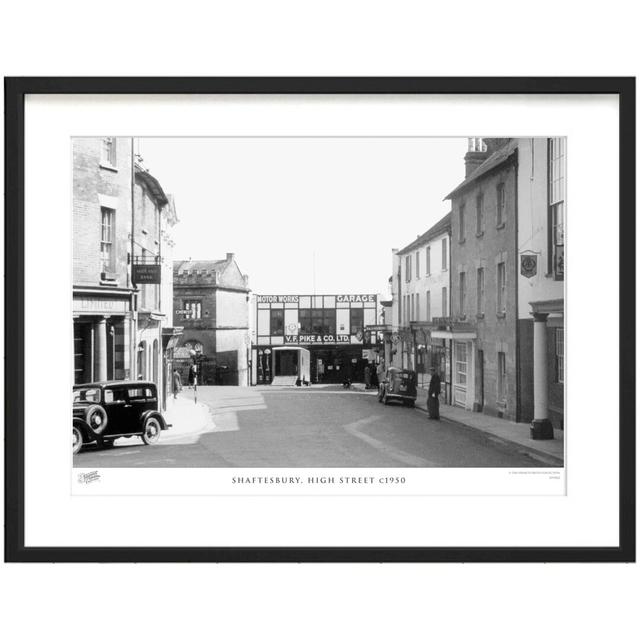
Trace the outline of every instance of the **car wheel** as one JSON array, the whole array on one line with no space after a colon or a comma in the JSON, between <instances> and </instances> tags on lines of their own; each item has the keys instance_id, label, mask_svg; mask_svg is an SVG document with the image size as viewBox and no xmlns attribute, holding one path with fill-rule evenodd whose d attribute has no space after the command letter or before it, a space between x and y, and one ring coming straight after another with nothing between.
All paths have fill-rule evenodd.
<instances>
[{"instance_id":1,"label":"car wheel","mask_svg":"<svg viewBox=\"0 0 640 640\"><path fill-rule=\"evenodd\" d=\"M148 445L154 444L159 440L161 431L161 427L160 423L158 419L154 417L150 417L145 420L144 426L144 431L141 437L144 443Z\"/></svg>"},{"instance_id":2,"label":"car wheel","mask_svg":"<svg viewBox=\"0 0 640 640\"><path fill-rule=\"evenodd\" d=\"M94 405L89 408L86 415L86 422L95 434L99 435L103 432L107 425L108 421L106 412L102 406L98 405Z\"/></svg>"},{"instance_id":3,"label":"car wheel","mask_svg":"<svg viewBox=\"0 0 640 640\"><path fill-rule=\"evenodd\" d=\"M80 428L76 426L72 426L72 452L75 456L81 449L83 445L83 439L82 432Z\"/></svg>"}]
</instances>

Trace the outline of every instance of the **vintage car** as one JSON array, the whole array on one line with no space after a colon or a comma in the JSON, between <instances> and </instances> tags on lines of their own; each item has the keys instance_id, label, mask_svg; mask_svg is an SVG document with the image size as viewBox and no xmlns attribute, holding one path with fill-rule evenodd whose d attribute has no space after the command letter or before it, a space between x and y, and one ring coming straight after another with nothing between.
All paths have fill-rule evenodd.
<instances>
[{"instance_id":1,"label":"vintage car","mask_svg":"<svg viewBox=\"0 0 640 640\"><path fill-rule=\"evenodd\" d=\"M390 401L398 401L404 403L405 405L413 407L417 398L416 374L414 371L391 367L386 372L384 379L380 382L378 392L378 401L388 405Z\"/></svg>"},{"instance_id":2,"label":"vintage car","mask_svg":"<svg viewBox=\"0 0 640 640\"><path fill-rule=\"evenodd\" d=\"M146 445L155 444L159 439L161 431L169 428L158 408L158 397L156 385L152 382L140 381L106 381L74 385L73 390L73 406L72 449L74 454L78 453L84 444L94 443L102 447L111 447L117 438L124 437L139 436Z\"/></svg>"}]
</instances>

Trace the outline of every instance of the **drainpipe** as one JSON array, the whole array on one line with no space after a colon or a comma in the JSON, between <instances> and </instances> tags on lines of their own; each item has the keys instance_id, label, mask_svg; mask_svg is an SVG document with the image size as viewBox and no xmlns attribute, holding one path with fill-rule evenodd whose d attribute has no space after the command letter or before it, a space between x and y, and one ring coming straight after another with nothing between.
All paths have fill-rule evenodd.
<instances>
[{"instance_id":1,"label":"drainpipe","mask_svg":"<svg viewBox=\"0 0 640 640\"><path fill-rule=\"evenodd\" d=\"M133 333L130 346L131 352L131 359L130 368L132 381L137 379L137 325L138 321L137 314L137 295L136 286L133 281L134 260L135 234L135 201L134 197L135 181L135 166L134 139L132 136L131 141L131 186L130 190L131 210L131 275L131 285L132 289L131 294L131 308L132 318L131 327Z\"/></svg>"}]
</instances>

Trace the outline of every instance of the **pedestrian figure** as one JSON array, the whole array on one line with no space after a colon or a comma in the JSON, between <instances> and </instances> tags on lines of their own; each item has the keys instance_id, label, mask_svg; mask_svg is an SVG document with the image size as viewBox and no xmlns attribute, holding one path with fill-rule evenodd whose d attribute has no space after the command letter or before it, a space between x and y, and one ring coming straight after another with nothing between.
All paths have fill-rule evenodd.
<instances>
[{"instance_id":1,"label":"pedestrian figure","mask_svg":"<svg viewBox=\"0 0 640 640\"><path fill-rule=\"evenodd\" d=\"M365 367L364 372L365 389L369 389L371 386L371 371L368 363Z\"/></svg>"},{"instance_id":2,"label":"pedestrian figure","mask_svg":"<svg viewBox=\"0 0 640 640\"><path fill-rule=\"evenodd\" d=\"M182 389L182 383L180 374L176 369L173 374L173 395L175 400L178 394Z\"/></svg>"},{"instance_id":3,"label":"pedestrian figure","mask_svg":"<svg viewBox=\"0 0 640 640\"><path fill-rule=\"evenodd\" d=\"M430 419L435 419L439 420L439 396L441 392L441 380L434 367L430 367L431 377L428 392L427 406Z\"/></svg>"},{"instance_id":4,"label":"pedestrian figure","mask_svg":"<svg viewBox=\"0 0 640 640\"><path fill-rule=\"evenodd\" d=\"M377 374L375 363L372 362L369 366L371 379L370 380L370 386L374 388L378 388L379 384L379 378Z\"/></svg>"},{"instance_id":5,"label":"pedestrian figure","mask_svg":"<svg viewBox=\"0 0 640 640\"><path fill-rule=\"evenodd\" d=\"M191 388L194 384L197 370L196 369L196 364L191 364L189 370L188 376L188 380L189 388Z\"/></svg>"}]
</instances>

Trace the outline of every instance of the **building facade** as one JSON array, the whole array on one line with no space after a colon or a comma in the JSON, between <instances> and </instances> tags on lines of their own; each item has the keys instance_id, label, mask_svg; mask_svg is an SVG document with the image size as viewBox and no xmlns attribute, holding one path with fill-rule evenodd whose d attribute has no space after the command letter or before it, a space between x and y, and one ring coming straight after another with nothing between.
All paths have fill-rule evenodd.
<instances>
[{"instance_id":1,"label":"building facade","mask_svg":"<svg viewBox=\"0 0 640 640\"><path fill-rule=\"evenodd\" d=\"M424 383L430 367L434 366L440 373L441 379L446 382L447 345L445 341L431 336L434 319L448 315L451 285L450 258L451 234L451 214L447 214L418 238L401 250L392 250L392 332L391 365L417 371L420 385Z\"/></svg>"},{"instance_id":2,"label":"building facade","mask_svg":"<svg viewBox=\"0 0 640 640\"><path fill-rule=\"evenodd\" d=\"M463 408L513 420L519 417L518 397L517 322L518 315L517 298L517 206L518 152L517 141L505 139L471 139L469 151L465 157L466 176L464 181L446 197L452 201L451 294L451 319L440 335L445 335L452 340L451 360L452 374L452 403Z\"/></svg>"},{"instance_id":3,"label":"building facade","mask_svg":"<svg viewBox=\"0 0 640 640\"><path fill-rule=\"evenodd\" d=\"M356 382L364 381L364 368L374 360L372 340L376 340L376 332L367 331L366 326L375 326L379 318L378 294L339 294L335 295L257 295L253 297L252 358L252 384L291 384L299 379L303 383L340 383L347 377Z\"/></svg>"},{"instance_id":4,"label":"building facade","mask_svg":"<svg viewBox=\"0 0 640 640\"><path fill-rule=\"evenodd\" d=\"M174 361L185 382L195 351L199 366L199 383L204 384L233 385L245 386L249 385L249 295L248 276L242 274L237 264L233 253L228 253L225 260L203 261L175 261L173 271L174 293L174 326L182 326L183 330L176 349Z\"/></svg>"},{"instance_id":5,"label":"building facade","mask_svg":"<svg viewBox=\"0 0 640 640\"><path fill-rule=\"evenodd\" d=\"M536 438L553 438L553 428L564 429L564 388L565 366L564 333L564 291L565 269L564 253L567 200L566 195L566 138L532 138L518 140L519 155L518 170L518 246L520 256L518 278L518 319L520 410L520 420L532 423L532 436Z\"/></svg>"},{"instance_id":6,"label":"building facade","mask_svg":"<svg viewBox=\"0 0 640 640\"><path fill-rule=\"evenodd\" d=\"M136 162L133 138L73 138L73 281L74 383L113 379L142 379L156 382L160 390L160 400L163 404L165 382L162 365L162 330L167 324L160 289L163 250L170 236L168 229L177 221L175 210L156 179ZM164 237L160 230L163 219L166 226ZM171 288L170 278L163 286Z\"/></svg>"}]
</instances>

